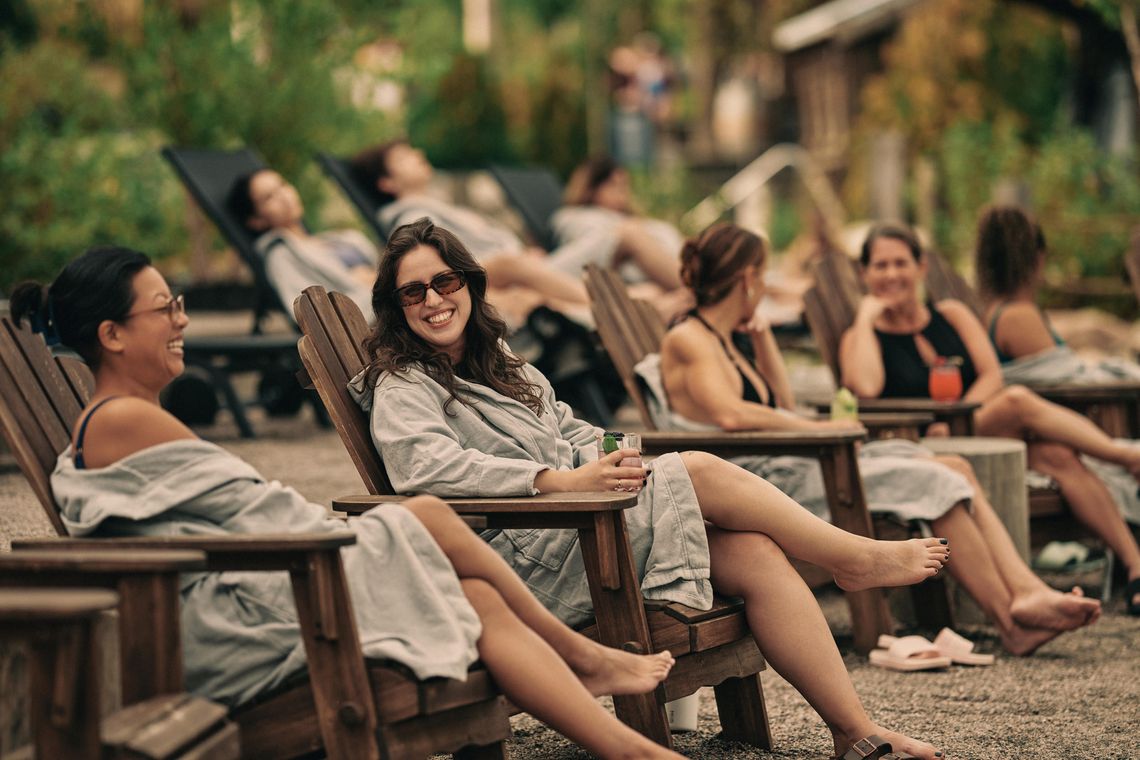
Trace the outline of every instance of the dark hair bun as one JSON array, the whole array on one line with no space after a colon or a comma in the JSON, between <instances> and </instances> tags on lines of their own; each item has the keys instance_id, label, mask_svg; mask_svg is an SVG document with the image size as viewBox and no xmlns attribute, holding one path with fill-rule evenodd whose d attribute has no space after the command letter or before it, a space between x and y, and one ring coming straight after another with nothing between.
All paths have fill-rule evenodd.
<instances>
[{"instance_id":1,"label":"dark hair bun","mask_svg":"<svg viewBox=\"0 0 1140 760\"><path fill-rule=\"evenodd\" d=\"M46 309L47 299L47 288L36 281L26 281L15 286L9 299L11 319L18 324L26 318L35 326L36 321Z\"/></svg>"},{"instance_id":2,"label":"dark hair bun","mask_svg":"<svg viewBox=\"0 0 1140 760\"><path fill-rule=\"evenodd\" d=\"M696 290L700 288L700 252L696 241L691 239L685 242L682 248L680 259L681 263L681 269L680 276L683 284L691 289Z\"/></svg>"}]
</instances>

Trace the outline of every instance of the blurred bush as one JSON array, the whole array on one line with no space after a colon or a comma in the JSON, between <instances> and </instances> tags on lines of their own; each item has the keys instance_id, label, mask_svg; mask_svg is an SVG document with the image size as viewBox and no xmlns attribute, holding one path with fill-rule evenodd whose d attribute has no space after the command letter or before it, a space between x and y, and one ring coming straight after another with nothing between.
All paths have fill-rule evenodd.
<instances>
[{"instance_id":1,"label":"blurred bush","mask_svg":"<svg viewBox=\"0 0 1140 760\"><path fill-rule=\"evenodd\" d=\"M1049 274L1053 277L1122 277L1129 228L1140 214L1140 182L1134 155L1109 155L1087 131L1072 125L1071 104L1075 74L1073 37L1057 18L1041 10L995 0L946 0L917 7L883 49L884 72L868 79L861 94L862 107L852 151L852 170L843 189L854 214L869 212L870 141L876 134L890 130L905 137L910 165L926 162L936 170L935 199L919 199L913 180L906 189L907 206L913 213L923 206L933 211L932 231L937 246L966 269L972 260L977 213L992 200L999 186L1023 196L1042 223L1049 243Z\"/></svg>"},{"instance_id":2,"label":"blurred bush","mask_svg":"<svg viewBox=\"0 0 1140 760\"><path fill-rule=\"evenodd\" d=\"M163 138L155 131L134 131L126 128L119 107L90 67L84 52L72 43L50 40L0 57L0 133L0 238L3 242L3 287L24 278L52 278L64 263L92 244L119 242L143 248L160 258L178 249L180 201L156 152Z\"/></svg>"}]
</instances>

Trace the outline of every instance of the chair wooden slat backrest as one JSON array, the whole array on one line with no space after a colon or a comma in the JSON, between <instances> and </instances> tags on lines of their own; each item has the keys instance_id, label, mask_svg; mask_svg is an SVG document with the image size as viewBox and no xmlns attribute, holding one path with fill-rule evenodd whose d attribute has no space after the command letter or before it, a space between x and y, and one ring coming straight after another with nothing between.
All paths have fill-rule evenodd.
<instances>
[{"instance_id":1,"label":"chair wooden slat backrest","mask_svg":"<svg viewBox=\"0 0 1140 760\"><path fill-rule=\"evenodd\" d=\"M346 384L366 366L366 356L363 343L370 329L359 309L347 296L337 292L327 293L322 287L309 287L294 301L294 315L304 335L297 345L302 360L369 493L387 495L395 493L380 457L372 442L368 417L349 394Z\"/></svg>"},{"instance_id":2,"label":"chair wooden slat backrest","mask_svg":"<svg viewBox=\"0 0 1140 760\"><path fill-rule=\"evenodd\" d=\"M634 402L644 425L650 430L656 429L634 368L638 362L651 352L658 350L665 329L657 317L655 326L652 319L656 314L651 305L638 307L632 300L616 273L592 264L586 266L584 277L598 333L630 397Z\"/></svg>"},{"instance_id":3,"label":"chair wooden slat backrest","mask_svg":"<svg viewBox=\"0 0 1140 760\"><path fill-rule=\"evenodd\" d=\"M937 251L929 249L924 252L928 268L925 282L929 297L935 301L953 299L966 303L980 319L983 313L983 304L977 293L958 272L953 269L947 260Z\"/></svg>"},{"instance_id":4,"label":"chair wooden slat backrest","mask_svg":"<svg viewBox=\"0 0 1140 760\"><path fill-rule=\"evenodd\" d=\"M0 425L10 448L26 476L51 523L59 535L67 535L55 508L50 485L50 475L60 452L69 444L73 427L93 390L94 380L86 365L76 359L52 356L42 338L28 327L16 325L9 317L0 320Z\"/></svg>"}]
</instances>

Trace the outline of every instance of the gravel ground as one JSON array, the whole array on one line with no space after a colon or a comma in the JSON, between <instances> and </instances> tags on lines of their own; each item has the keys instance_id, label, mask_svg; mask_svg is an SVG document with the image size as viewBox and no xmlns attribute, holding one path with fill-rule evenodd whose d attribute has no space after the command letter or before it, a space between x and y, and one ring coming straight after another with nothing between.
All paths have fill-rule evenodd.
<instances>
[{"instance_id":1,"label":"gravel ground","mask_svg":"<svg viewBox=\"0 0 1140 760\"><path fill-rule=\"evenodd\" d=\"M849 621L840 595L824 591L819 598L838 638L854 683L874 721L938 744L953 758L1059 757L1101 759L1140 758L1140 622L1124 615L1119 593L1098 625L1057 638L1028 660L1000 656L995 667L980 669L954 668L943 672L905 675L872 668L849 648ZM315 502L326 503L334 496L359 491L361 484L335 433L319 429L307 420L254 420L260 437L253 441L240 440L231 424L223 423L200 432L246 459L269 477L283 479ZM824 758L830 754L828 735L817 715L787 683L770 671L763 676L776 748L770 753L717 741L716 713L711 690L703 690L698 732L676 736L677 749L687 756L709 758ZM0 552L15 538L50 534L50 527L9 453L0 449ZM520 759L580 758L587 755L535 721L521 715L514 719L516 735L511 754ZM980 651L998 651L993 629L964 630L979 642Z\"/></svg>"}]
</instances>

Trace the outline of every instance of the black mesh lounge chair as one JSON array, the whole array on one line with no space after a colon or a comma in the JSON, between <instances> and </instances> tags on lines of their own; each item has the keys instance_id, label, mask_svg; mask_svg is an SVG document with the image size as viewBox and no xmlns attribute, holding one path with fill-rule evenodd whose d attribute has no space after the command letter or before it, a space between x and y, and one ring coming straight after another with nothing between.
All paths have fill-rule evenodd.
<instances>
[{"instance_id":1,"label":"black mesh lounge chair","mask_svg":"<svg viewBox=\"0 0 1140 760\"><path fill-rule=\"evenodd\" d=\"M304 394L292 374L300 367L295 334L262 334L263 320L272 311L281 311L292 325L292 316L269 282L261 259L253 247L257 236L228 211L226 199L232 185L240 176L266 167L265 162L251 149L228 151L167 146L161 151L191 195L231 245L252 273L256 290L253 324L249 335L193 338L185 341L185 361L198 375L207 377L231 413L243 437L254 437L254 432L244 412L245 405L234 390L230 377L235 372L260 371L258 399L271 413L294 413L306 397L312 399L319 422L327 425L327 418L312 394ZM177 415L195 422L193 409L172 409ZM172 397L181 391L171 387Z\"/></svg>"},{"instance_id":2,"label":"black mesh lounge chair","mask_svg":"<svg viewBox=\"0 0 1140 760\"><path fill-rule=\"evenodd\" d=\"M550 224L551 217L562 204L563 187L557 176L547 168L537 167L514 167L492 164L488 167L503 189L508 199L520 214L536 242L547 250L553 250L556 246L553 229Z\"/></svg>"},{"instance_id":3,"label":"black mesh lounge chair","mask_svg":"<svg viewBox=\"0 0 1140 760\"><path fill-rule=\"evenodd\" d=\"M351 202L365 222L374 233L381 246L387 242L387 231L379 224L378 213L383 205L383 200L377 190L360 181L352 169L349 159L335 156L320 151L316 156L317 161L324 173L334 181Z\"/></svg>"}]
</instances>

